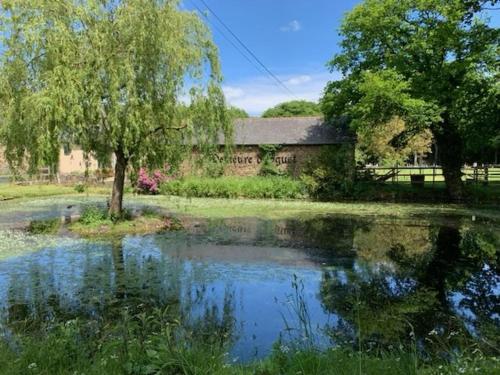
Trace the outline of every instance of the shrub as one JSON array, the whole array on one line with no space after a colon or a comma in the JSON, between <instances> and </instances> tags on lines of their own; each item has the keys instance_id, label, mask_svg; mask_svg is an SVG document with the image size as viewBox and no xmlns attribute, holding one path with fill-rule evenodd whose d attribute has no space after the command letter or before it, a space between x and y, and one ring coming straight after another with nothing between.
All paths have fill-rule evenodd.
<instances>
[{"instance_id":1,"label":"shrub","mask_svg":"<svg viewBox=\"0 0 500 375\"><path fill-rule=\"evenodd\" d=\"M80 193L84 193L86 190L86 185L82 183L77 183L74 188L76 192Z\"/></svg>"},{"instance_id":2,"label":"shrub","mask_svg":"<svg viewBox=\"0 0 500 375\"><path fill-rule=\"evenodd\" d=\"M305 197L305 191L304 186L301 181L296 180L286 177L229 177L213 178L191 177L180 180L175 180L162 184L160 189L162 194L190 197L225 198L259 198L296 199Z\"/></svg>"},{"instance_id":3,"label":"shrub","mask_svg":"<svg viewBox=\"0 0 500 375\"><path fill-rule=\"evenodd\" d=\"M159 193L159 188L162 183L168 180L168 177L164 173L159 170L155 170L154 172L150 173L144 168L140 168L138 175L136 184L137 190L140 194L147 194L154 195Z\"/></svg>"},{"instance_id":4,"label":"shrub","mask_svg":"<svg viewBox=\"0 0 500 375\"><path fill-rule=\"evenodd\" d=\"M286 174L279 169L274 160L277 152L280 148L280 145L259 145L260 152L261 164L259 175L262 176L281 176Z\"/></svg>"},{"instance_id":5,"label":"shrub","mask_svg":"<svg viewBox=\"0 0 500 375\"><path fill-rule=\"evenodd\" d=\"M83 209L79 220L82 224L89 225L101 222L108 220L108 216L107 211L103 208L95 206L88 206Z\"/></svg>"},{"instance_id":6,"label":"shrub","mask_svg":"<svg viewBox=\"0 0 500 375\"><path fill-rule=\"evenodd\" d=\"M55 219L39 220L35 220L31 221L29 225L28 230L31 234L53 234L57 232L60 227L61 223L60 219Z\"/></svg>"},{"instance_id":7,"label":"shrub","mask_svg":"<svg viewBox=\"0 0 500 375\"><path fill-rule=\"evenodd\" d=\"M310 196L317 199L326 200L349 197L352 193L355 170L353 163L354 158L353 154L354 151L351 145L343 145L338 147L325 146L318 155L310 160L307 165L301 178Z\"/></svg>"}]
</instances>

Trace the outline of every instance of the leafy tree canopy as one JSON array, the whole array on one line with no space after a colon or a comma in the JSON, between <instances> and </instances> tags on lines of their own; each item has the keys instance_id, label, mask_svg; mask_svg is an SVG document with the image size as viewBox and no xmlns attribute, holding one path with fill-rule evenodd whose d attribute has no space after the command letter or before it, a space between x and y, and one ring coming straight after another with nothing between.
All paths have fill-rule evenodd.
<instances>
[{"instance_id":1,"label":"leafy tree canopy","mask_svg":"<svg viewBox=\"0 0 500 375\"><path fill-rule=\"evenodd\" d=\"M384 165L404 164L407 160L415 154L420 155L425 155L431 151L432 139L432 133L427 129L414 135L404 142L404 145L395 145L393 141L398 139L398 135L406 131L406 125L400 118L394 117L393 119L374 128L370 127L359 129L357 143L357 160L364 163L371 162L380 163Z\"/></svg>"},{"instance_id":2,"label":"leafy tree canopy","mask_svg":"<svg viewBox=\"0 0 500 375\"><path fill-rule=\"evenodd\" d=\"M316 103L303 100L295 100L293 101L285 102L278 105L265 111L262 115L263 118L282 117L309 116L321 116L321 111L320 106Z\"/></svg>"},{"instance_id":3,"label":"leafy tree canopy","mask_svg":"<svg viewBox=\"0 0 500 375\"><path fill-rule=\"evenodd\" d=\"M500 31L490 27L482 15L482 8L497 4L499 0L365 0L346 15L340 31L342 37L341 50L330 63L331 70L339 70L345 75L342 80L329 83L322 101L322 107L327 118L342 115L350 117L354 130L379 127L397 116L406 123L405 131L398 136L398 142L402 142L425 129L429 129L437 142L443 170L449 193L455 199L462 198L461 167L467 155L486 145L499 124L500 100L498 59Z\"/></svg>"},{"instance_id":4,"label":"leafy tree canopy","mask_svg":"<svg viewBox=\"0 0 500 375\"><path fill-rule=\"evenodd\" d=\"M105 161L113 153L116 160L114 185L110 211L117 215L121 210L125 173L128 166L146 165L151 167L179 161L182 148L194 137L201 151L207 151L220 130L230 132L224 96L220 87L221 76L217 49L207 28L195 13L179 10L179 0L90 0L86 1L30 0L6 0L1 2L1 34L4 50L0 62L0 110L2 114L1 140L6 144L6 156L12 167L19 167L26 159L32 171L44 164L57 165L59 149L64 144L77 144L87 153ZM189 92L190 105L183 105L181 99Z\"/></svg>"},{"instance_id":5,"label":"leafy tree canopy","mask_svg":"<svg viewBox=\"0 0 500 375\"><path fill-rule=\"evenodd\" d=\"M231 106L227 108L227 110L230 117L235 119L240 118L248 118L249 116L247 112L243 109L237 107Z\"/></svg>"}]
</instances>

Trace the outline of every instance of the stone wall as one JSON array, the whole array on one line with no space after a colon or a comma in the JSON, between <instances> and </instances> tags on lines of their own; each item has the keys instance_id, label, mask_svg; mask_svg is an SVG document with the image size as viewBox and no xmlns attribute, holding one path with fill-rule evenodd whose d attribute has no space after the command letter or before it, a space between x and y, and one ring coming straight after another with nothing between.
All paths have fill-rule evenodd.
<instances>
[{"instance_id":1,"label":"stone wall","mask_svg":"<svg viewBox=\"0 0 500 375\"><path fill-rule=\"evenodd\" d=\"M274 156L274 162L278 169L291 175L297 178L303 172L305 167L313 160L317 158L326 148L330 149L334 152L342 149L346 145L288 145L279 147ZM235 176L254 176L259 174L262 164L263 152L259 146L237 146L224 169L224 174ZM198 154L194 152L192 158L182 164L180 169L182 175L201 175L203 171L195 167L196 161ZM223 155L221 151L218 155L219 160L223 160Z\"/></svg>"},{"instance_id":2,"label":"stone wall","mask_svg":"<svg viewBox=\"0 0 500 375\"><path fill-rule=\"evenodd\" d=\"M62 176L75 174L76 175L84 174L87 166L89 171L94 171L98 169L98 165L97 160L91 157L86 161L82 150L76 149L73 150L69 153L65 153L63 149L61 148L59 156L59 174ZM0 175L10 175L9 167L7 161L5 160L4 149L0 147Z\"/></svg>"},{"instance_id":3,"label":"stone wall","mask_svg":"<svg viewBox=\"0 0 500 375\"><path fill-rule=\"evenodd\" d=\"M59 158L59 172L61 176L72 174L84 174L88 168L89 172L95 171L99 168L97 160L90 156L88 160L85 159L83 151L78 149L74 149L69 153L65 153L61 148Z\"/></svg>"}]
</instances>

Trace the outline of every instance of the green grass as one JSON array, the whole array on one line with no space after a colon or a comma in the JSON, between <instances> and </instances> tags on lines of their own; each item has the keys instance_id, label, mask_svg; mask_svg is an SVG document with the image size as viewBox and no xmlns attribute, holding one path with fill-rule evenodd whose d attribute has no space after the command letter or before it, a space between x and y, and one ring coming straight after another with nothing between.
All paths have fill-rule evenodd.
<instances>
[{"instance_id":1,"label":"green grass","mask_svg":"<svg viewBox=\"0 0 500 375\"><path fill-rule=\"evenodd\" d=\"M0 184L0 201L5 200L9 200L21 198L30 198L51 196L76 194L75 187L71 186L51 184L18 185L14 184ZM89 187L86 191L86 193L93 194L105 194L110 192L110 188L106 187Z\"/></svg>"},{"instance_id":2,"label":"green grass","mask_svg":"<svg viewBox=\"0 0 500 375\"><path fill-rule=\"evenodd\" d=\"M74 319L46 326L36 332L16 334L16 350L0 341L0 367L2 375L41 374L53 375L72 374L145 374L200 375L211 374L258 375L291 374L314 375L342 375L367 374L371 375L498 374L499 359L479 352L455 351L447 354L449 359L424 360L416 357L414 352L397 349L387 352L358 352L352 349L332 349L322 352L311 349L305 350L295 349L291 346L276 345L272 354L262 361L241 365L232 363L226 353L228 347L221 339L225 331L215 331L210 336L184 326L178 320L161 310L150 313L142 312L133 317L125 311L107 322Z\"/></svg>"},{"instance_id":3,"label":"green grass","mask_svg":"<svg viewBox=\"0 0 500 375\"><path fill-rule=\"evenodd\" d=\"M154 233L169 230L176 230L181 229L181 224L177 219L166 217L155 211L149 208L144 209L140 214L133 216L129 211L125 210L121 217L113 220L108 214L106 209L95 206L88 206L84 208L80 217L76 222L69 225L69 230L82 236L87 237L119 237L130 234L141 234Z\"/></svg>"},{"instance_id":4,"label":"green grass","mask_svg":"<svg viewBox=\"0 0 500 375\"><path fill-rule=\"evenodd\" d=\"M132 220L114 222L109 219L98 222L94 222L89 224L85 224L81 222L72 223L69 227L70 231L71 231L85 237L119 237L131 234L146 234L159 232L173 229L172 226L174 224L167 220L173 220L171 219L165 219L158 217L139 217Z\"/></svg>"},{"instance_id":5,"label":"green grass","mask_svg":"<svg viewBox=\"0 0 500 375\"><path fill-rule=\"evenodd\" d=\"M365 216L376 216L399 217L404 218L425 215L453 215L480 216L500 219L500 211L497 206L470 207L453 204L407 204L359 202L319 202L248 199L219 199L148 196L139 196L130 199L134 202L162 207L178 214L186 214L191 216L213 218L250 217L257 217L273 219L304 217L309 217L317 215L337 214Z\"/></svg>"},{"instance_id":6,"label":"green grass","mask_svg":"<svg viewBox=\"0 0 500 375\"><path fill-rule=\"evenodd\" d=\"M400 172L401 176L394 177L394 181L398 183L403 182L410 182L411 178L410 175L424 174L426 183L431 184L434 182L444 182L444 178L443 173L441 168L436 168L434 172L433 167L424 167L420 168L416 167L411 169L401 169ZM489 168L489 182L500 182L500 168ZM389 167L380 167L376 169L377 176L382 176L392 171L393 168ZM466 168L462 171L467 175L463 177L464 182L467 177L473 177L474 168ZM482 174L482 169L478 171ZM387 181L393 181L391 179Z\"/></svg>"},{"instance_id":7,"label":"green grass","mask_svg":"<svg viewBox=\"0 0 500 375\"><path fill-rule=\"evenodd\" d=\"M368 202L313 202L305 200L230 199L212 198L189 198L170 196L135 196L131 194L126 194L124 200L125 207L136 206L146 206L158 208L173 214L210 218L256 217L267 219L280 219L304 217L309 217L332 214L371 217L382 216L400 218L409 218L417 216L451 215L474 216L500 220L500 210L498 205L476 205L470 206L454 204L437 203L431 204L403 203ZM107 197L100 195L84 195L74 195L19 199L4 202L0 202L0 212L12 215L25 212L42 211L58 205L105 205Z\"/></svg>"},{"instance_id":8,"label":"green grass","mask_svg":"<svg viewBox=\"0 0 500 375\"><path fill-rule=\"evenodd\" d=\"M305 197L305 188L301 182L287 177L264 177L257 176L253 177L224 177L214 178L192 177L171 181L162 185L161 190L162 194L189 197L228 198L246 198L279 199L296 199Z\"/></svg>"},{"instance_id":9,"label":"green grass","mask_svg":"<svg viewBox=\"0 0 500 375\"><path fill-rule=\"evenodd\" d=\"M61 226L61 220L57 218L54 219L38 220L31 221L28 227L28 232L34 235L39 234L56 234Z\"/></svg>"},{"instance_id":10,"label":"green grass","mask_svg":"<svg viewBox=\"0 0 500 375\"><path fill-rule=\"evenodd\" d=\"M408 182L390 183L358 182L354 187L350 199L358 201L373 201L396 202L447 202L449 199L444 182L438 182L434 184L427 184L423 187L413 186ZM491 183L487 185L479 184L466 184L464 188L464 202L471 204L492 203L500 204L500 183Z\"/></svg>"},{"instance_id":11,"label":"green grass","mask_svg":"<svg viewBox=\"0 0 500 375\"><path fill-rule=\"evenodd\" d=\"M166 195L171 195L183 197L223 198L272 199L294 200L299 199L307 202L303 184L299 181L281 177L224 177L215 179L205 178L191 178L173 181L162 186L162 192ZM442 182L420 188L412 186L408 183L391 183L381 184L360 182L355 187L353 191L344 201L373 202L426 202L447 203L447 198L445 186ZM111 188L105 186L87 187L84 193L77 193L73 186L43 184L39 185L24 185L0 184L0 202L9 200L59 196L85 197L111 194ZM500 183L492 183L488 185L474 184L466 185L466 203L471 204L489 204L498 205L500 201Z\"/></svg>"}]
</instances>

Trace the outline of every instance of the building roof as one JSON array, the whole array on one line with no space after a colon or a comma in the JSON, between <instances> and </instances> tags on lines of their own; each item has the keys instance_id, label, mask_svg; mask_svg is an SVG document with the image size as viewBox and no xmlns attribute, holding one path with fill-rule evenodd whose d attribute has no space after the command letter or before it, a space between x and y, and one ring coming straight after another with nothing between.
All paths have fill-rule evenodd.
<instances>
[{"instance_id":1,"label":"building roof","mask_svg":"<svg viewBox=\"0 0 500 375\"><path fill-rule=\"evenodd\" d=\"M234 145L261 145L265 144L288 145L321 145L351 143L355 141L352 136L347 130L345 121L341 121L337 124L327 124L321 117L293 117L289 118L255 118L239 119L235 120L234 129ZM221 145L225 141L221 139Z\"/></svg>"}]
</instances>

